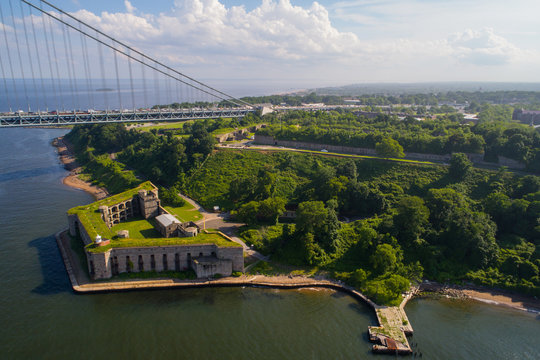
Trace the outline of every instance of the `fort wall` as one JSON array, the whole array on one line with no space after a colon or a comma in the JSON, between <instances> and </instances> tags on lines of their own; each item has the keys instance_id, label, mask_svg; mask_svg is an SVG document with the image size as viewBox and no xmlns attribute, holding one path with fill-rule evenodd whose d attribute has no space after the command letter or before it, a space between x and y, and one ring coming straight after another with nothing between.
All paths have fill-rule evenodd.
<instances>
[{"instance_id":1,"label":"fort wall","mask_svg":"<svg viewBox=\"0 0 540 360\"><path fill-rule=\"evenodd\" d=\"M312 143L290 140L284 140L276 139L272 136L261 135L255 134L255 141L257 144L277 146L282 146L292 148L298 148L319 151L322 149L326 149L330 152L376 156L377 154L375 149L325 144ZM498 163L490 163L483 160L484 154L466 153L467 157L474 163L479 165L492 166L497 165L506 166L515 169L524 169L525 165L517 161L500 156L498 159ZM446 162L450 161L452 154L442 154L444 155L421 153L405 152L405 158L410 159Z\"/></svg>"},{"instance_id":2,"label":"fort wall","mask_svg":"<svg viewBox=\"0 0 540 360\"><path fill-rule=\"evenodd\" d=\"M196 245L184 245L114 248L101 253L87 252L87 258L89 270L94 279L106 279L120 273L130 272L154 271L158 272L170 270L175 271L182 271L190 269L194 258L205 257L212 257L219 261L223 262L217 272L225 276L231 275L233 271L243 271L243 251L242 247L221 248L213 244L198 244ZM224 264L230 261L230 268Z\"/></svg>"}]
</instances>

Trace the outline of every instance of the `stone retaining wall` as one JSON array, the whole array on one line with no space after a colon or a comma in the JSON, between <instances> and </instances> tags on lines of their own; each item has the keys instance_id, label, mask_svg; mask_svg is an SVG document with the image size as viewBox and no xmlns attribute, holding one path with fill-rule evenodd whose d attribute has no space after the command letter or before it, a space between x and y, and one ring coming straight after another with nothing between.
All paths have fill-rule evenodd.
<instances>
[{"instance_id":1,"label":"stone retaining wall","mask_svg":"<svg viewBox=\"0 0 540 360\"><path fill-rule=\"evenodd\" d=\"M368 155L377 156L376 149L325 144L313 143L290 140L284 140L276 139L271 136L261 135L255 134L255 143L263 145L280 146L292 148L296 148L320 151L324 149L330 152L343 153L359 155ZM478 165L489 166L506 166L515 169L524 169L525 165L517 161L501 156L498 157L498 163L490 163L483 160L484 154L466 153L469 160ZM423 153L405 152L405 158L410 159L430 161L449 162L453 154L429 154Z\"/></svg>"},{"instance_id":2,"label":"stone retaining wall","mask_svg":"<svg viewBox=\"0 0 540 360\"><path fill-rule=\"evenodd\" d=\"M110 249L102 253L97 253L87 252L89 271L94 279L107 279L118 273L131 272L154 271L159 272L168 270L183 271L190 268L192 258L206 256L210 257L212 256L222 260L230 260L232 263L232 271L238 271L243 272L243 249L240 247L222 247L212 244L196 244L192 245L153 246L145 247L122 247ZM231 275L231 271L221 274L226 276Z\"/></svg>"}]
</instances>

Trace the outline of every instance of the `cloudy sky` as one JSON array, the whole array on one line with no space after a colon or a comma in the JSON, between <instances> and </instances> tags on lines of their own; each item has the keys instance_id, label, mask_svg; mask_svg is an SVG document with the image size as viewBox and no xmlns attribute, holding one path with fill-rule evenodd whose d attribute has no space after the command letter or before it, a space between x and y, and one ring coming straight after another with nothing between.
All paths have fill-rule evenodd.
<instances>
[{"instance_id":1,"label":"cloudy sky","mask_svg":"<svg viewBox=\"0 0 540 360\"><path fill-rule=\"evenodd\" d=\"M51 0L54 4L87 22L196 78L238 81L278 81L291 87L339 85L368 82L492 81L499 82L540 82L540 27L538 21L540 0L375 0L314 1L306 0Z\"/></svg>"}]
</instances>

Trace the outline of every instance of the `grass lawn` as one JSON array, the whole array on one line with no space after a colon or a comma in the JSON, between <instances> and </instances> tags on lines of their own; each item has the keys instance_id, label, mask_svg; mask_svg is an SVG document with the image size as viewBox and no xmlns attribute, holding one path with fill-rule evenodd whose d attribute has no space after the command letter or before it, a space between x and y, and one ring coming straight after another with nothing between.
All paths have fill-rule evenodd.
<instances>
[{"instance_id":1,"label":"grass lawn","mask_svg":"<svg viewBox=\"0 0 540 360\"><path fill-rule=\"evenodd\" d=\"M162 129L179 129L183 127L183 124L190 122L194 122L190 120L188 121L174 122L170 123L157 125L141 127L134 128L142 132L148 132L153 129L159 130Z\"/></svg>"},{"instance_id":2,"label":"grass lawn","mask_svg":"<svg viewBox=\"0 0 540 360\"><path fill-rule=\"evenodd\" d=\"M111 232L114 234L121 230L129 230L129 237L135 239L154 238L161 237L160 233L156 230L152 222L141 217L131 218L127 220L115 225L111 228Z\"/></svg>"},{"instance_id":3,"label":"grass lawn","mask_svg":"<svg viewBox=\"0 0 540 360\"><path fill-rule=\"evenodd\" d=\"M193 205L186 201L184 205L180 207L165 206L165 209L170 213L178 218L181 222L196 221L201 220L203 217L201 213L195 209Z\"/></svg>"},{"instance_id":4,"label":"grass lawn","mask_svg":"<svg viewBox=\"0 0 540 360\"><path fill-rule=\"evenodd\" d=\"M99 247L94 244L87 245L86 249L91 252L97 253L104 252L112 248L129 247L163 246L179 245L214 244L223 247L238 247L242 246L229 240L218 233L201 233L194 237L170 238L138 238L116 239L112 239L109 245L101 246Z\"/></svg>"}]
</instances>

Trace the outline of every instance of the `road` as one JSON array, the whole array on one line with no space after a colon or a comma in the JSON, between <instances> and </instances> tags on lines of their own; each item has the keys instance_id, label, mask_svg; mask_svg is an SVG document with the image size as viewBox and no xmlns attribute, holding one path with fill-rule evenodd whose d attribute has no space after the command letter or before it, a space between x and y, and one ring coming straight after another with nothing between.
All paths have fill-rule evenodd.
<instances>
[{"instance_id":1,"label":"road","mask_svg":"<svg viewBox=\"0 0 540 360\"><path fill-rule=\"evenodd\" d=\"M192 199L182 194L179 194L183 199L191 204L203 215L203 219L196 222L197 225L202 228L213 229L217 229L229 237L235 242L239 244L243 247L244 251L247 256L252 256L260 260L268 260L268 258L257 251L249 247L243 240L236 236L237 229L245 224L244 223L230 222L228 221L229 213L217 213L209 212L202 207L202 206Z\"/></svg>"}]
</instances>

